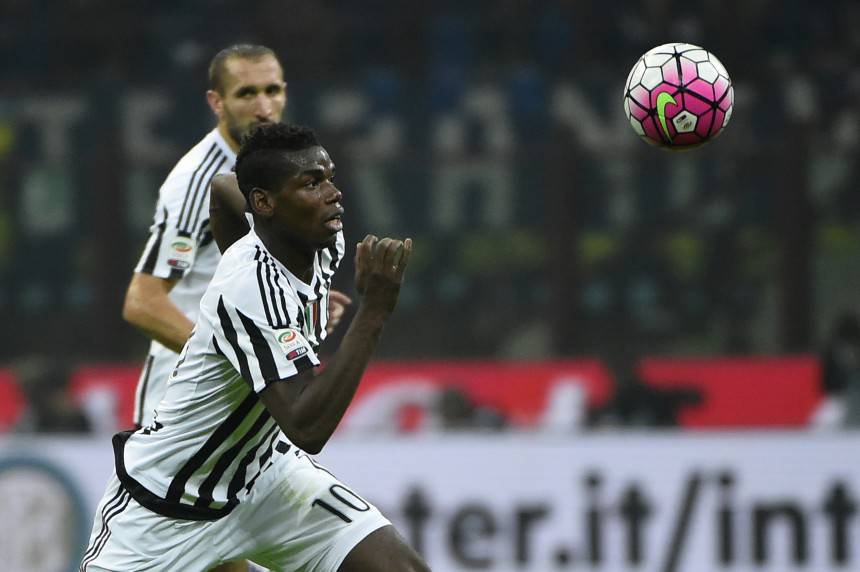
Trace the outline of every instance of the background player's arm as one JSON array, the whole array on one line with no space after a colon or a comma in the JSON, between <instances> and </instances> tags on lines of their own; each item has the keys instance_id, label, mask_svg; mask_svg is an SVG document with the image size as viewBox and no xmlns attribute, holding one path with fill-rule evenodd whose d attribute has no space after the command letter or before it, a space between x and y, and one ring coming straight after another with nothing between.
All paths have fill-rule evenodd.
<instances>
[{"instance_id":1,"label":"background player's arm","mask_svg":"<svg viewBox=\"0 0 860 572\"><path fill-rule=\"evenodd\" d=\"M222 253L231 245L243 236L248 233L250 227L245 215L246 201L240 190L234 173L223 173L213 177L210 186L210 207L209 212L210 226L218 248Z\"/></svg>"},{"instance_id":2,"label":"background player's arm","mask_svg":"<svg viewBox=\"0 0 860 572\"><path fill-rule=\"evenodd\" d=\"M312 370L308 370L291 379L270 384L260 394L264 404L290 440L304 450L312 454L318 453L332 435L351 401L378 342L385 323L395 307L412 247L411 240L402 241L385 238L381 240L369 235L358 245L356 253L356 285L361 298L357 312L338 349L320 375L314 376Z\"/></svg>"},{"instance_id":3,"label":"background player's arm","mask_svg":"<svg viewBox=\"0 0 860 572\"><path fill-rule=\"evenodd\" d=\"M169 298L169 293L177 281L160 278L144 273L137 272L133 276L126 294L123 309L123 318L128 322L144 332L148 336L174 351L179 353L192 332L193 324Z\"/></svg>"}]
</instances>

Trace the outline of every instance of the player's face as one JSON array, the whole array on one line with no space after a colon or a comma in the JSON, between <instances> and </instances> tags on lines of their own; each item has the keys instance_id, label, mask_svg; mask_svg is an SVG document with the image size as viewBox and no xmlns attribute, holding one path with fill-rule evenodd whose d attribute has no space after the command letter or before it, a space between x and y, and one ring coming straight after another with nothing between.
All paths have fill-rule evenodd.
<instances>
[{"instance_id":1,"label":"player's face","mask_svg":"<svg viewBox=\"0 0 860 572\"><path fill-rule=\"evenodd\" d=\"M296 173L287 179L275 196L273 222L291 237L316 248L324 248L335 244L337 233L343 229L341 217L344 211L341 203L342 195L333 182L335 166L325 149L319 146L289 154L290 159L297 169Z\"/></svg>"},{"instance_id":2,"label":"player's face","mask_svg":"<svg viewBox=\"0 0 860 572\"><path fill-rule=\"evenodd\" d=\"M230 58L225 63L224 94L216 94L217 104L214 109L221 123L233 141L237 146L244 136L255 126L263 123L280 121L286 102L286 85L281 67L273 56L267 55L256 59Z\"/></svg>"}]
</instances>

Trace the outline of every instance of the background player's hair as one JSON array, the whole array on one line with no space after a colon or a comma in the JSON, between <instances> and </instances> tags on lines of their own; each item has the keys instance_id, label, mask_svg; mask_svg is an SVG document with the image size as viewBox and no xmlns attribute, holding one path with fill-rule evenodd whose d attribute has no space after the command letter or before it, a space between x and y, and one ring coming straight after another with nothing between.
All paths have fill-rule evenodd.
<instances>
[{"instance_id":1,"label":"background player's hair","mask_svg":"<svg viewBox=\"0 0 860 572\"><path fill-rule=\"evenodd\" d=\"M223 49L216 54L211 61L208 72L209 78L209 88L224 96L224 77L226 73L226 62L232 58L238 58L252 60L256 60L266 56L271 56L279 61L274 51L267 47L261 45L245 44L236 44Z\"/></svg>"},{"instance_id":2,"label":"background player's hair","mask_svg":"<svg viewBox=\"0 0 860 572\"><path fill-rule=\"evenodd\" d=\"M274 123L262 125L254 129L244 139L237 157L235 169L240 189L247 200L251 190L256 187L266 189L275 189L284 178L290 176L295 170L295 166L284 153L298 151L321 145L313 130L305 126Z\"/></svg>"}]
</instances>

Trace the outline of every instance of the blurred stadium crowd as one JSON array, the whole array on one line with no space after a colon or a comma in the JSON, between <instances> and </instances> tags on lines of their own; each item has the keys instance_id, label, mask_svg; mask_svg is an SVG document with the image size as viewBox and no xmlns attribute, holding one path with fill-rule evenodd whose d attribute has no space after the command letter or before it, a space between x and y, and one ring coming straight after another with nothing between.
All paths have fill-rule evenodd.
<instances>
[{"instance_id":1,"label":"blurred stadium crowd","mask_svg":"<svg viewBox=\"0 0 860 572\"><path fill-rule=\"evenodd\" d=\"M144 355L145 339L120 320L121 299L145 237L159 184L177 157L213 123L203 97L208 60L220 47L238 41L263 42L281 55L289 87L288 119L315 127L338 164L338 180L345 195L347 239L354 242L367 232L412 235L417 245L407 289L380 351L382 358L532 358L609 355L619 348L638 354L709 355L811 352L823 345L831 326L845 310L856 306L860 263L859 192L860 4L852 0L771 0L600 2L594 0L430 2L268 0L251 4L230 0L169 2L6 0L0 7L0 310L4 318L0 358L7 360L38 350L79 359L137 361ZM716 53L733 77L737 101L732 123L717 142L691 153L673 155L643 146L626 123L621 103L622 82L641 52L669 40L696 43ZM339 275L341 289L351 290L349 265Z\"/></svg>"}]
</instances>

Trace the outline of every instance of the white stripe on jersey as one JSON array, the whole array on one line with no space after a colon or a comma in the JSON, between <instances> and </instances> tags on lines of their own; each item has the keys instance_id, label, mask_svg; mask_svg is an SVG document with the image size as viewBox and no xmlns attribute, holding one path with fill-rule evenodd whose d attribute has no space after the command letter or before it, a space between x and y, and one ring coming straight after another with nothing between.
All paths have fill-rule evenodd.
<instances>
[{"instance_id":1,"label":"white stripe on jersey","mask_svg":"<svg viewBox=\"0 0 860 572\"><path fill-rule=\"evenodd\" d=\"M226 251L201 302L201 315L176 367L153 424L130 434L120 434L114 439L118 476L140 504L167 516L202 520L218 518L229 512L251 488L257 477L271 465L276 441L287 441L257 396L269 383L286 382L298 373L319 364L316 347L325 338L326 304L332 275L344 253L343 235L339 234L336 246L320 253L310 285L300 281L270 254L253 230Z\"/></svg>"}]
</instances>

